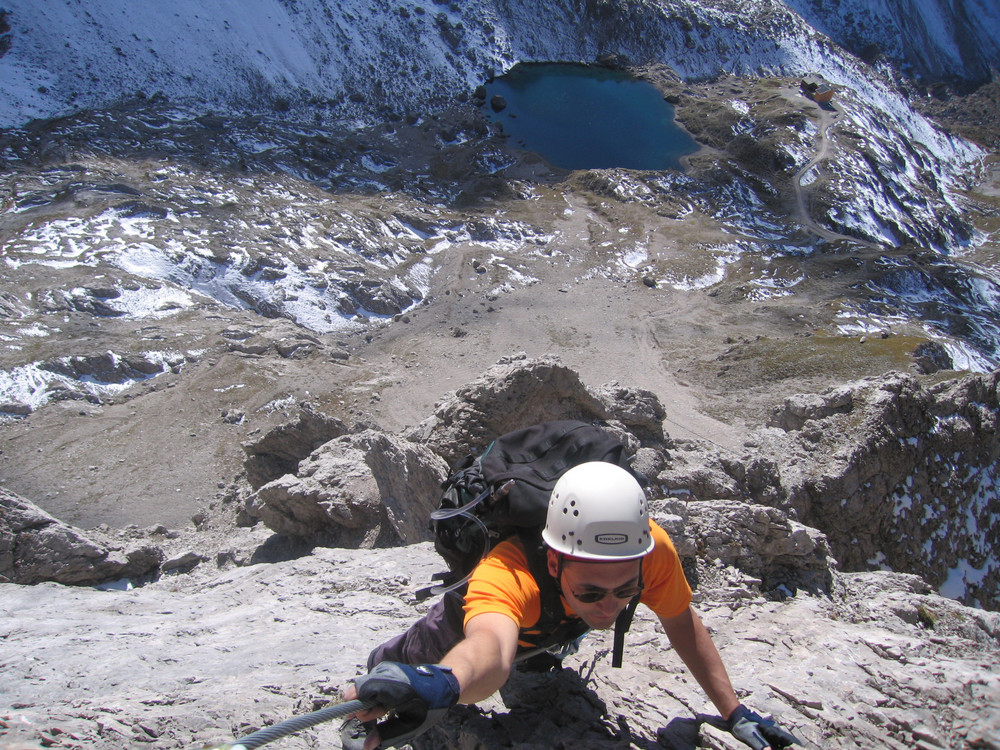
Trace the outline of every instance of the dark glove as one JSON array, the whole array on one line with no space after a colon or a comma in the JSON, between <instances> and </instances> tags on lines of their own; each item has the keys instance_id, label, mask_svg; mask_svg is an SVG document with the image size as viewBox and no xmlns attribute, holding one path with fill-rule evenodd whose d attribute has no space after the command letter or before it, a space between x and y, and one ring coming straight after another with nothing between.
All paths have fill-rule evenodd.
<instances>
[{"instance_id":1,"label":"dark glove","mask_svg":"<svg viewBox=\"0 0 1000 750\"><path fill-rule=\"evenodd\" d=\"M359 699L374 702L393 711L391 717L379 725L378 729L381 740L380 748L402 744L424 732L443 718L449 709L457 703L460 693L460 684L449 668L438 665L423 665L413 666L392 662L382 662L372 669L370 673L354 680Z\"/></svg>"},{"instance_id":2,"label":"dark glove","mask_svg":"<svg viewBox=\"0 0 1000 750\"><path fill-rule=\"evenodd\" d=\"M774 721L763 718L741 704L734 711L728 719L729 729L734 736L754 750L763 750L767 748L785 748L793 744L802 744L798 739L788 732L778 727Z\"/></svg>"}]
</instances>

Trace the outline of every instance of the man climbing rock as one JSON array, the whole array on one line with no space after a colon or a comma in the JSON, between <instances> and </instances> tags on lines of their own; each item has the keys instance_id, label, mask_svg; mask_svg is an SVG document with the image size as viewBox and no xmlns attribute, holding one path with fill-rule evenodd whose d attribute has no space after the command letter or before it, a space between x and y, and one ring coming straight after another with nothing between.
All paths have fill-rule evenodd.
<instances>
[{"instance_id":1,"label":"man climbing rock","mask_svg":"<svg viewBox=\"0 0 1000 750\"><path fill-rule=\"evenodd\" d=\"M485 699L504 685L516 663L563 645L564 656L588 629L612 629L622 613L639 601L654 611L674 648L727 723L734 736L755 750L801 744L794 736L740 704L718 652L691 603L691 591L668 533L650 520L644 491L632 473L617 465L597 460L577 465L562 474L551 493L538 556L516 535L499 544L474 569L460 608L450 606L446 596L405 633L374 649L368 661L369 673L354 680L345 697L374 701L378 706L358 713L342 732L345 749L369 750L403 744L427 730L458 702L473 703ZM552 590L559 611L553 616L546 591ZM375 721L391 712L390 718L376 725Z\"/></svg>"}]
</instances>

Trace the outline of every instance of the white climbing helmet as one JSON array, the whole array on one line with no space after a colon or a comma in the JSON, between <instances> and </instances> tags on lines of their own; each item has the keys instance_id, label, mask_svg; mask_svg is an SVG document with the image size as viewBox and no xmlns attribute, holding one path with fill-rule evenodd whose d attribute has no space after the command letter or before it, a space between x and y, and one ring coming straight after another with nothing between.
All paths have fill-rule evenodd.
<instances>
[{"instance_id":1,"label":"white climbing helmet","mask_svg":"<svg viewBox=\"0 0 1000 750\"><path fill-rule=\"evenodd\" d=\"M638 559L653 549L645 494L635 477L621 466L601 461L580 464L566 471L557 482L551 494L542 538L552 550L578 558L607 561Z\"/></svg>"}]
</instances>

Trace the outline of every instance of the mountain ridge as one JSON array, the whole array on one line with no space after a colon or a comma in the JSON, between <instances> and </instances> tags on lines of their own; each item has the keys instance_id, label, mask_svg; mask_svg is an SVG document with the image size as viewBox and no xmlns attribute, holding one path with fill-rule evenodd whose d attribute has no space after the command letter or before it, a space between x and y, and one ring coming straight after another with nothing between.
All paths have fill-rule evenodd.
<instances>
[{"instance_id":1,"label":"mountain ridge","mask_svg":"<svg viewBox=\"0 0 1000 750\"><path fill-rule=\"evenodd\" d=\"M471 92L480 82L522 60L592 60L602 54L620 54L632 64L666 63L686 79L732 75L824 75L834 83L862 89L872 84L869 68L847 58L832 39L862 38L867 45L875 35L897 65L905 63L917 70L945 68L957 79L983 81L985 72L1000 67L1000 21L987 3L969 3L953 10L927 2L878 6L839 4L827 10L815 3L756 2L751 4L633 1L617 4L564 0L544 4L540 18L533 4L481 0L460 4L414 2L395 6L374 0L355 0L333 6L318 2L266 0L205 6L191 0L139 9L123 2L47 4L10 0L4 5L9 42L0 62L6 86L0 101L0 126L21 125L27 117L46 118L81 108L101 107L123 97L161 92L173 99L219 107L263 99L278 103L334 105L338 117L373 116L402 107L420 110ZM955 54L956 27L975 35L976 44L958 43L958 50L976 49L974 62ZM922 19L920 39L907 46L901 18L909 24ZM819 34L804 19L820 22L829 35ZM973 26L961 13L978 14L982 22ZM917 53L942 62L922 65ZM61 29L61 34L44 34L41 29ZM856 18L856 29L843 17Z\"/></svg>"}]
</instances>

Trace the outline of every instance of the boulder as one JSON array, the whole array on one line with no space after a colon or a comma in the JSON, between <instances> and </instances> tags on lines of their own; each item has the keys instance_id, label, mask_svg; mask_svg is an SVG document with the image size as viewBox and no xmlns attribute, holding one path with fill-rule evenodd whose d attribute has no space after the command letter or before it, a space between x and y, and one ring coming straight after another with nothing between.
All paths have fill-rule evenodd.
<instances>
[{"instance_id":1,"label":"boulder","mask_svg":"<svg viewBox=\"0 0 1000 750\"><path fill-rule=\"evenodd\" d=\"M666 416L666 411L656 394L648 390L622 386L616 380L595 389L592 393L600 402L609 418L619 422L640 439L643 444L650 442L662 443L664 439L663 421Z\"/></svg>"},{"instance_id":2,"label":"boulder","mask_svg":"<svg viewBox=\"0 0 1000 750\"><path fill-rule=\"evenodd\" d=\"M401 288L398 284L376 279L363 279L345 284L345 289L359 306L369 313L377 315L390 316L398 314L422 299L421 293L415 289Z\"/></svg>"},{"instance_id":3,"label":"boulder","mask_svg":"<svg viewBox=\"0 0 1000 750\"><path fill-rule=\"evenodd\" d=\"M148 377L163 372L165 368L165 363L158 358L148 358L136 354L121 356L110 351L94 355L65 357L46 361L40 364L40 368L74 380L83 381L92 380L101 383L114 383L119 384ZM177 356L167 364L173 366L183 361L183 357Z\"/></svg>"},{"instance_id":4,"label":"boulder","mask_svg":"<svg viewBox=\"0 0 1000 750\"><path fill-rule=\"evenodd\" d=\"M325 544L368 548L402 543L407 544L430 539L428 517L440 502L441 486L448 472L448 466L428 448L377 430L367 430L358 434L346 435L325 443L299 464L297 474L288 474L261 487L251 499L250 512L279 534L320 540Z\"/></svg>"},{"instance_id":5,"label":"boulder","mask_svg":"<svg viewBox=\"0 0 1000 750\"><path fill-rule=\"evenodd\" d=\"M299 462L324 443L347 433L349 428L339 419L322 414L305 402L294 419L270 429L259 439L246 442L241 446L247 457L244 463L248 481L253 489L258 489L265 484L297 470Z\"/></svg>"},{"instance_id":6,"label":"boulder","mask_svg":"<svg viewBox=\"0 0 1000 750\"><path fill-rule=\"evenodd\" d=\"M156 568L163 556L152 548L140 548L125 552L115 550L88 537L80 530L59 521L32 503L0 487L0 581L28 584L50 581L66 584L94 584L120 578L141 576Z\"/></svg>"},{"instance_id":7,"label":"boulder","mask_svg":"<svg viewBox=\"0 0 1000 750\"><path fill-rule=\"evenodd\" d=\"M498 435L544 421L570 419L620 422L618 437L631 444L633 451L640 446L636 438L652 439L663 434L661 423L665 412L655 395L647 391L625 388L615 383L593 392L584 385L578 374L553 357L528 358L524 353L502 359L473 382L444 397L436 406L434 414L406 433L409 439L427 444L451 465L455 465L472 450L482 449Z\"/></svg>"},{"instance_id":8,"label":"boulder","mask_svg":"<svg viewBox=\"0 0 1000 750\"><path fill-rule=\"evenodd\" d=\"M834 414L851 411L853 392L849 387L839 387L820 394L799 394L786 398L782 407L775 409L770 424L787 431L800 429L807 421L823 419Z\"/></svg>"},{"instance_id":9,"label":"boulder","mask_svg":"<svg viewBox=\"0 0 1000 750\"><path fill-rule=\"evenodd\" d=\"M790 596L800 588L813 593L829 593L836 562L831 555L826 537L821 532L790 519L786 513L776 508L733 501L705 501L687 503L684 537L696 540L699 559L737 569L745 574L761 580L761 590Z\"/></svg>"}]
</instances>

